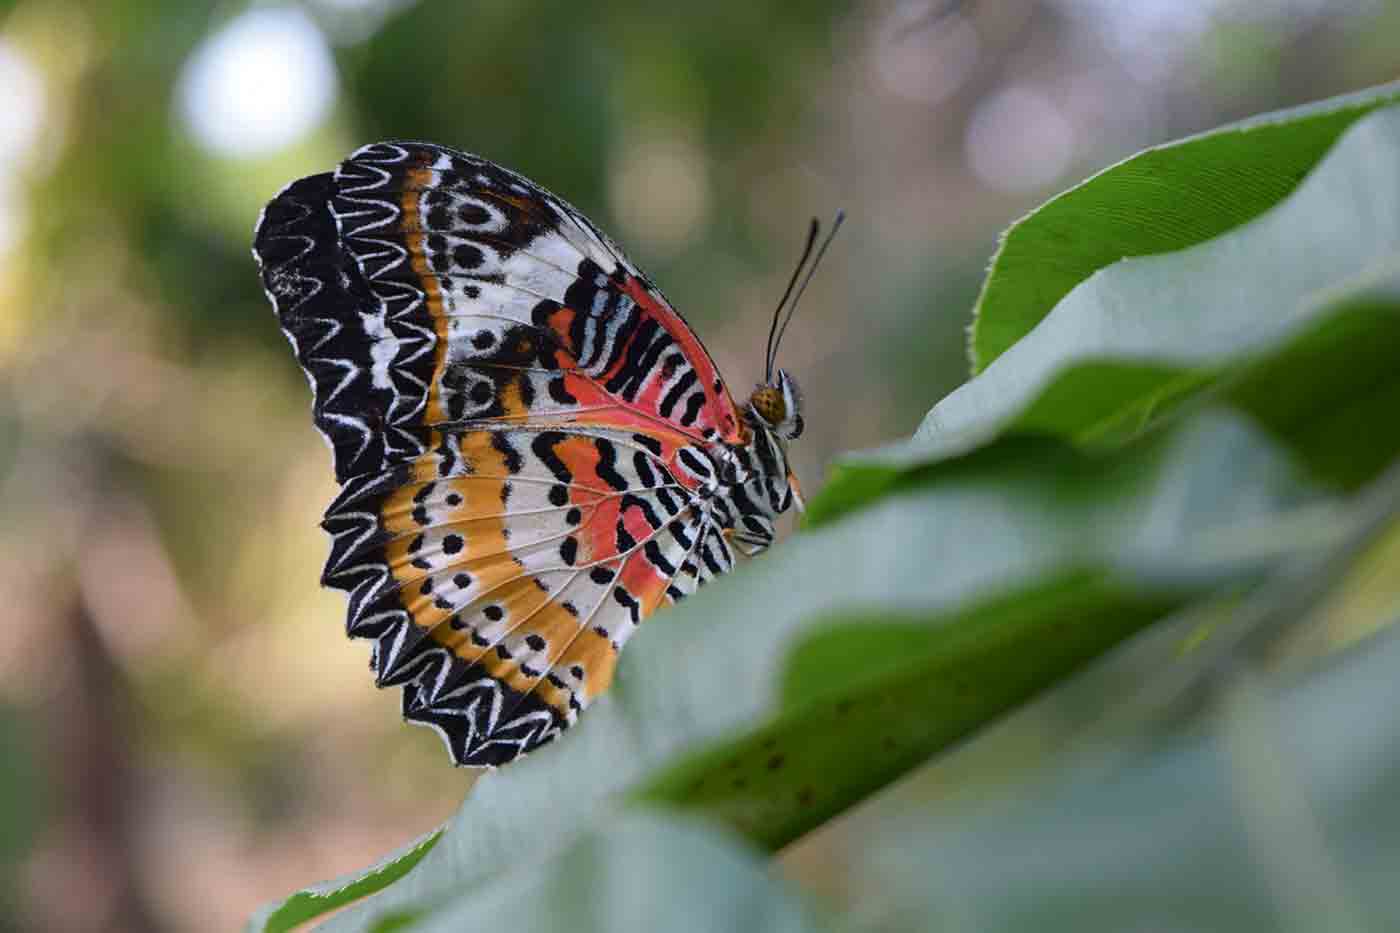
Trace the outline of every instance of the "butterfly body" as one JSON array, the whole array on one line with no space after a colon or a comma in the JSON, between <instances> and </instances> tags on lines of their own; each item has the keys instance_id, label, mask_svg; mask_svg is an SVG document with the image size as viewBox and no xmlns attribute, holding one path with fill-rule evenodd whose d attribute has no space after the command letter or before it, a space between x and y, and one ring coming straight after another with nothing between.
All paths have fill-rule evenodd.
<instances>
[{"instance_id":1,"label":"butterfly body","mask_svg":"<svg viewBox=\"0 0 1400 933\"><path fill-rule=\"evenodd\" d=\"M742 408L734 402L703 344L661 294L579 211L515 173L483 159L421 142L364 146L332 172L289 184L264 210L253 244L267 292L313 388L315 422L331 444L341 490L322 522L333 540L322 583L348 592L348 633L374 642L372 663L380 686L401 685L406 718L438 728L458 764L498 766L556 737L609 685L618 653L643 619L733 567L733 545L754 554L773 542L773 521L797 495L784 444L802 430L795 385L784 372Z\"/></svg>"}]
</instances>

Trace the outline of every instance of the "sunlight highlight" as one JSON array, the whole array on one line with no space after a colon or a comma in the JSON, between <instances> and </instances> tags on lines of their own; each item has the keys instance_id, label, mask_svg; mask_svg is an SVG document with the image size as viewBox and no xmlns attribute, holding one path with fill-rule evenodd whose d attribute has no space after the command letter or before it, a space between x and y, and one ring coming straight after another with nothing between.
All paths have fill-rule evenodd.
<instances>
[{"instance_id":1,"label":"sunlight highlight","mask_svg":"<svg viewBox=\"0 0 1400 933\"><path fill-rule=\"evenodd\" d=\"M11 42L0 37L0 88L4 88L4 106L0 108L0 255L13 250L23 235L25 207L21 181L22 171L34 154L43 127L45 108L45 95L42 78L26 55Z\"/></svg>"},{"instance_id":2,"label":"sunlight highlight","mask_svg":"<svg viewBox=\"0 0 1400 933\"><path fill-rule=\"evenodd\" d=\"M327 116L337 94L337 75L327 41L318 26L299 9L256 9L235 18L194 51L181 76L177 95L179 116L201 145L217 154L244 157L266 153L288 146L316 128Z\"/></svg>"}]
</instances>

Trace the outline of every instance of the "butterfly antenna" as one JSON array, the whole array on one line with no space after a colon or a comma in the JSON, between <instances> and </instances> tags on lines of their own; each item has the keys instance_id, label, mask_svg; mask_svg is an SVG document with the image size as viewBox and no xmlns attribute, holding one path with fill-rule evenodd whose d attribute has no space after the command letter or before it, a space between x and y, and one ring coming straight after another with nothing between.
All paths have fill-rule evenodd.
<instances>
[{"instance_id":1,"label":"butterfly antenna","mask_svg":"<svg viewBox=\"0 0 1400 933\"><path fill-rule=\"evenodd\" d=\"M845 215L843 210L838 209L833 219L832 225L806 272L805 276L790 305L787 314L778 330L772 346L773 360L775 360L777 349L796 308L830 244L843 222ZM814 234L818 226L814 219L812 227ZM769 363L770 379L772 362Z\"/></svg>"},{"instance_id":2,"label":"butterfly antenna","mask_svg":"<svg viewBox=\"0 0 1400 933\"><path fill-rule=\"evenodd\" d=\"M771 383L773 365L775 357L775 336L783 309L812 251L820 227L818 219L813 218L810 224L805 246L798 263L784 292L775 310L768 337L765 359L766 366L765 375L765 383Z\"/></svg>"}]
</instances>

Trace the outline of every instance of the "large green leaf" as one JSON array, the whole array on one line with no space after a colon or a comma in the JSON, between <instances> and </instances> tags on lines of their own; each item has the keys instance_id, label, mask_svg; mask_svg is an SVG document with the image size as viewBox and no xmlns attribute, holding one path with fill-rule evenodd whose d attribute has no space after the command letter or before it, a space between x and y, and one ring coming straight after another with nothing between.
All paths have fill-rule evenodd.
<instances>
[{"instance_id":1,"label":"large green leaf","mask_svg":"<svg viewBox=\"0 0 1400 933\"><path fill-rule=\"evenodd\" d=\"M1400 731L1394 670L1400 659L1400 633L1391 631L1301 671L1297 653L1278 650L1328 618L1317 610L1344 593L1367 632L1400 617L1392 582L1376 575L1373 560L1391 550L1400 512L1400 467L1394 467L1333 518L1333 544L1282 563L1266 584L1213 614L1226 629L1167 670L1104 692L1113 666L1141 671L1140 660L1125 654L1102 666L1096 678L1061 692L1096 691L1082 698L1080 731L1057 766L972 805L967 794L947 806L909 795L868 806L845 852L855 890L878 891L849 917L848 928L866 930L1110 930L1145 927L1157 930L1386 930L1399 905L1391 880L1399 864L1400 822L1389 816L1400 789Z\"/></svg>"},{"instance_id":2,"label":"large green leaf","mask_svg":"<svg viewBox=\"0 0 1400 933\"><path fill-rule=\"evenodd\" d=\"M1298 332L1329 305L1316 299L1320 292L1337 287L1400 255L1400 108L1390 106L1355 122L1302 184L1271 211L1209 241L1176 252L1122 260L1081 281L1038 324L982 373L933 409L916 436L936 442L941 450L954 450L1020 416L1028 429L1070 436L1099 433L1105 419L1142 400L1145 386L1135 385L1104 412L1069 404L1085 397L1085 392L1069 393L1056 406L1036 405L1049 385L1070 364L1082 362L1147 362L1190 370L1226 366L1242 356L1262 353Z\"/></svg>"},{"instance_id":3,"label":"large green leaf","mask_svg":"<svg viewBox=\"0 0 1400 933\"><path fill-rule=\"evenodd\" d=\"M1171 252L1205 241L1249 221L1278 203L1314 168L1343 131L1373 109L1400 100L1399 83L1260 117L1146 150L1107 169L1058 196L1013 225L1004 233L976 307L970 347L974 372L980 372L1036 326L1065 295L1094 272L1126 257Z\"/></svg>"},{"instance_id":4,"label":"large green leaf","mask_svg":"<svg viewBox=\"0 0 1400 933\"><path fill-rule=\"evenodd\" d=\"M1085 757L1056 775L1016 788L972 813L920 813L906 806L877 817L849 859L856 889L881 892L850 917L849 928L862 930L1095 931L1138 929L1187 933L1293 930L1361 931L1391 929L1400 913L1400 891L1394 884L1400 865L1400 720L1400 633L1390 631L1352 649L1306 677L1268 678L1248 673L1235 677L1205 735L1181 737L1114 763Z\"/></svg>"},{"instance_id":5,"label":"large green leaf","mask_svg":"<svg viewBox=\"0 0 1400 933\"><path fill-rule=\"evenodd\" d=\"M845 460L812 508L809 521L820 524L898 486L909 472L967 455L1007 434L1054 435L1079 445L1111 445L1131 438L1209 385L1273 430L1324 480L1351 487L1371 477L1400 450L1400 426L1388 414L1400 396L1400 368L1391 364L1400 348L1400 107L1390 107L1355 122L1302 185L1272 211L1213 240L1176 253L1128 259L1097 272L1069 293L1039 325L980 374L934 407L911 442Z\"/></svg>"},{"instance_id":6,"label":"large green leaf","mask_svg":"<svg viewBox=\"0 0 1400 933\"><path fill-rule=\"evenodd\" d=\"M409 920L415 933L454 933L465 930L510 930L519 933L651 933L662 930L677 933L808 933L827 928L768 872L758 853L723 833L693 821L644 811L604 813L597 826L572 840L555 855L542 861L525 852L499 882L480 888L457 889L443 903L402 913L376 925L376 930L402 929Z\"/></svg>"},{"instance_id":7,"label":"large green leaf","mask_svg":"<svg viewBox=\"0 0 1400 933\"><path fill-rule=\"evenodd\" d=\"M864 620L846 614L831 628L818 629L796 642L784 675L782 711L769 724L680 759L644 784L635 796L693 809L740 830L755 841L775 850L909 772L930 756L1067 675L1179 604L1182 594L1133 588L1102 574L1086 570L959 612L929 616L878 614Z\"/></svg>"},{"instance_id":8,"label":"large green leaf","mask_svg":"<svg viewBox=\"0 0 1400 933\"><path fill-rule=\"evenodd\" d=\"M842 524L803 535L643 629L624 653L616 685L561 742L480 780L438 844L407 877L375 898L330 919L327 930L364 930L384 912L437 903L585 830L606 798L624 796L699 810L768 847L785 843L1090 659L1181 600L1226 582L1247 581L1272 564L1280 544L1269 527L1311 494L1270 445L1238 421L1211 417L1131 451L1101 458L1057 445L1007 448L999 461L878 505ZM855 671L835 671L829 681L813 673L813 660L830 656L832 639ZM862 670L866 648L905 653L905 661Z\"/></svg>"}]
</instances>

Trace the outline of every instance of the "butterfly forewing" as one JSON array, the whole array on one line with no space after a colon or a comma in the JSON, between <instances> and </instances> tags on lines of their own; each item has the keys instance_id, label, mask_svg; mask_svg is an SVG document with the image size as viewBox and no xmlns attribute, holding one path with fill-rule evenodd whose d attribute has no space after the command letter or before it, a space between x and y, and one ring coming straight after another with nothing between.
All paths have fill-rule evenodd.
<instances>
[{"instance_id":1,"label":"butterfly forewing","mask_svg":"<svg viewBox=\"0 0 1400 933\"><path fill-rule=\"evenodd\" d=\"M652 284L578 211L523 178L483 159L422 143L382 143L360 149L332 174L310 176L288 186L267 206L253 246L267 291L312 385L314 422L330 442L342 490L323 521L333 543L322 582L349 592L348 631L375 642L373 662L380 685L402 684L405 716L439 728L458 764L499 765L555 737L609 684L619 650L639 622L663 603L681 598L733 563L727 542L697 503L717 470L706 449L741 438L739 414L704 347Z\"/></svg>"}]
</instances>

